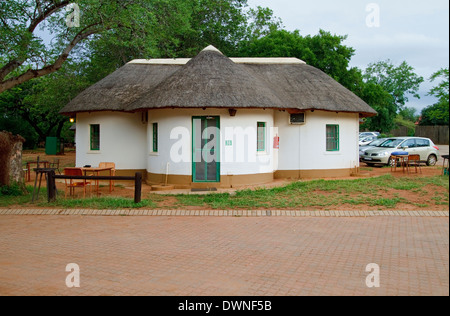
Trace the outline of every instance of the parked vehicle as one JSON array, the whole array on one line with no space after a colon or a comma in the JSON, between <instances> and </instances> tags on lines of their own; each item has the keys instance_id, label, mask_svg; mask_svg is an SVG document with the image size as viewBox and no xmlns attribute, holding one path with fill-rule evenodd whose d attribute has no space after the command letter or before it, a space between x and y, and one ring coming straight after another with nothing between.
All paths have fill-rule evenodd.
<instances>
[{"instance_id":1,"label":"parked vehicle","mask_svg":"<svg viewBox=\"0 0 450 316\"><path fill-rule=\"evenodd\" d=\"M361 132L359 135L359 137L360 139L366 137L370 136L374 136L379 137L380 135L380 133L378 132Z\"/></svg>"},{"instance_id":2,"label":"parked vehicle","mask_svg":"<svg viewBox=\"0 0 450 316\"><path fill-rule=\"evenodd\" d=\"M359 141L359 146L364 146L369 144L378 138L377 136L366 136L368 137L360 138Z\"/></svg>"},{"instance_id":3,"label":"parked vehicle","mask_svg":"<svg viewBox=\"0 0 450 316\"><path fill-rule=\"evenodd\" d=\"M380 145L385 141L388 139L386 138L379 138L372 141L372 142L366 145L362 146L359 147L360 155L360 161L362 161L362 156L363 156L365 151L369 149L371 149Z\"/></svg>"},{"instance_id":4,"label":"parked vehicle","mask_svg":"<svg viewBox=\"0 0 450 316\"><path fill-rule=\"evenodd\" d=\"M380 165L390 165L393 163L392 154L399 151L404 151L410 154L420 155L420 161L427 164L429 166L435 166L440 157L439 149L430 139L415 137L396 137L386 139L385 141L376 147L365 150L361 157L363 162L369 166Z\"/></svg>"}]
</instances>

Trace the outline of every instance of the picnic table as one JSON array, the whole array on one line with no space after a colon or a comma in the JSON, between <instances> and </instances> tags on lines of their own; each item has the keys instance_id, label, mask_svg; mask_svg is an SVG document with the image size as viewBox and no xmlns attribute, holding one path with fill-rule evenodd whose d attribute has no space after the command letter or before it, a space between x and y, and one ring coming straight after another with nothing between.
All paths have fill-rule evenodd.
<instances>
[{"instance_id":1,"label":"picnic table","mask_svg":"<svg viewBox=\"0 0 450 316\"><path fill-rule=\"evenodd\" d=\"M409 172L408 162L409 158L409 154L401 154L397 155L392 155L391 157L393 160L391 164L391 172L396 172L399 163L402 168L403 173L404 173L408 170Z\"/></svg>"}]
</instances>

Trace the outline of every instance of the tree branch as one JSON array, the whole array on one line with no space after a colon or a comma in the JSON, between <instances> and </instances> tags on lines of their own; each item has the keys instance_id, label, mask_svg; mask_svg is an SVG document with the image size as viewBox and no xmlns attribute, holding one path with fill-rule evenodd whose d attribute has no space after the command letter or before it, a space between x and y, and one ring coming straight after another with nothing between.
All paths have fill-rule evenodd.
<instances>
[{"instance_id":1,"label":"tree branch","mask_svg":"<svg viewBox=\"0 0 450 316\"><path fill-rule=\"evenodd\" d=\"M39 11L39 15L35 18L30 16L31 21L30 25L27 30L27 32L32 34L40 23L50 16L58 10L70 4L70 0L64 0L54 4L48 7L43 11L40 1L37 1L37 7ZM21 66L25 61L26 59L21 58L17 58L10 61L4 66L0 70L0 82L10 73ZM29 46L28 42L25 46Z\"/></svg>"},{"instance_id":2,"label":"tree branch","mask_svg":"<svg viewBox=\"0 0 450 316\"><path fill-rule=\"evenodd\" d=\"M75 47L78 43L92 35L102 31L93 27L99 24L94 24L87 27L77 34L70 44L66 47L53 64L38 70L31 69L23 74L5 81L0 82L0 93L12 88L25 82L29 80L47 75L55 72L61 68L63 64L67 59L70 53Z\"/></svg>"},{"instance_id":3,"label":"tree branch","mask_svg":"<svg viewBox=\"0 0 450 316\"><path fill-rule=\"evenodd\" d=\"M29 27L28 28L28 32L33 33L37 26L43 21L51 15L60 9L70 4L72 2L69 0L64 0L62 1L54 4L54 5L47 8L34 19L31 22Z\"/></svg>"}]
</instances>

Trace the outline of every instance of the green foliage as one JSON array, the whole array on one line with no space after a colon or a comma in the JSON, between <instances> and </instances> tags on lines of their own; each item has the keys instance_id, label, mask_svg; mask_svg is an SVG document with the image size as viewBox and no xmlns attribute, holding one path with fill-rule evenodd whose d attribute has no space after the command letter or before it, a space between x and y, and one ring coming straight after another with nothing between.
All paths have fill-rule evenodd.
<instances>
[{"instance_id":1,"label":"green foliage","mask_svg":"<svg viewBox=\"0 0 450 316\"><path fill-rule=\"evenodd\" d=\"M70 51L70 56L57 71L25 82L0 94L0 128L22 135L27 139L26 148L32 148L50 136L71 135L67 118L59 114L59 110L84 89L102 79L132 59L153 58L192 57L209 44L216 46L229 56L235 55L238 46L245 40L262 36L280 27L281 22L273 16L271 9L261 8L247 10L247 0L119 0L107 0L103 1L83 0L77 1L82 14L80 28L67 28L65 18L67 14L64 9L69 1L40 1L41 7L34 1L14 0L7 6L4 1L0 3L1 24L0 53L0 84L4 75L8 75L5 80L21 77L31 69L50 67L78 33L84 34L90 30L95 34L86 38ZM39 23L54 36L51 44L44 45L43 40L34 31ZM53 7L58 9L41 21L36 17L40 11L46 11ZM7 68L11 63L15 64L12 70ZM38 23L32 29L30 25L34 23Z\"/></svg>"},{"instance_id":2,"label":"green foliage","mask_svg":"<svg viewBox=\"0 0 450 316\"><path fill-rule=\"evenodd\" d=\"M0 197L4 197L8 196L13 197L23 196L25 194L23 191L22 186L21 186L17 183L13 183L8 186L0 186Z\"/></svg>"},{"instance_id":3,"label":"green foliage","mask_svg":"<svg viewBox=\"0 0 450 316\"><path fill-rule=\"evenodd\" d=\"M425 108L422 112L422 117L420 125L425 126L432 126L436 125L447 126L449 125L449 102L440 102L436 104Z\"/></svg>"},{"instance_id":4,"label":"green foliage","mask_svg":"<svg viewBox=\"0 0 450 316\"><path fill-rule=\"evenodd\" d=\"M439 101L435 104L426 108L422 111L422 115L420 125L449 125L449 68L442 68L431 76L430 81L433 82L439 78L444 79L436 86L431 89L428 95L435 96Z\"/></svg>"},{"instance_id":5,"label":"green foliage","mask_svg":"<svg viewBox=\"0 0 450 316\"><path fill-rule=\"evenodd\" d=\"M416 98L420 98L418 93L420 86L424 81L423 77L418 76L414 71L414 68L406 63L406 61L402 62L399 66L395 66L390 60L382 61L370 64L366 70L364 76L364 78L367 82L379 85L385 89L394 99L393 101L397 108L397 111L401 110L409 100L408 95L411 95Z\"/></svg>"},{"instance_id":6,"label":"green foliage","mask_svg":"<svg viewBox=\"0 0 450 316\"><path fill-rule=\"evenodd\" d=\"M43 77L31 80L19 86L13 88L0 94L0 114L4 119L0 119L0 130L4 129L14 133L22 135L28 141L24 144L26 148L33 148L40 142L45 141L46 137L51 136L61 137L65 128L66 132L71 125L68 121L68 118L59 114L62 107L90 84L79 74L81 73L79 65L67 62L60 71ZM10 120L18 122L18 124L12 125Z\"/></svg>"},{"instance_id":7,"label":"green foliage","mask_svg":"<svg viewBox=\"0 0 450 316\"><path fill-rule=\"evenodd\" d=\"M378 115L373 117L367 118L362 126L363 129L378 131L382 133L388 133L395 127L396 107L393 101L393 97L381 86L374 83L369 82L361 84L362 88L359 94L359 96L375 110L378 112Z\"/></svg>"},{"instance_id":8,"label":"green foliage","mask_svg":"<svg viewBox=\"0 0 450 316\"><path fill-rule=\"evenodd\" d=\"M248 0L76 0L81 11L80 28L67 28L65 6L73 1L61 0L12 0L0 2L0 83L21 78L24 83L0 95L0 126L21 134L27 138L29 147L48 136L69 135L67 119L58 114L59 110L82 90L100 80L132 59L145 58L158 58L193 57L207 45L214 45L227 56L246 57L296 57L323 71L359 96L379 113L377 117L367 119L363 127L387 133L400 122L397 114L407 121L414 121L405 106L409 96L419 97L418 90L423 79L414 73L414 68L404 62L397 66L388 60L371 64L365 71L348 66L356 51L345 44L347 37L320 30L318 34L304 36L298 31L288 31L283 29L282 21L274 15L270 8L248 8ZM429 92L440 101L422 113L422 124L439 124L448 122L448 68L435 73L430 80L447 78ZM51 32L53 37L51 43L45 43L42 37L35 31L39 28ZM29 74L36 75L37 79L27 78ZM50 13L41 17L40 13Z\"/></svg>"},{"instance_id":9,"label":"green foliage","mask_svg":"<svg viewBox=\"0 0 450 316\"><path fill-rule=\"evenodd\" d=\"M415 136L415 134L416 124L412 121L408 120L404 118L400 115L398 115L395 119L394 121L398 127L403 126L401 127L406 127L408 130L408 134L405 136Z\"/></svg>"},{"instance_id":10,"label":"green foliage","mask_svg":"<svg viewBox=\"0 0 450 316\"><path fill-rule=\"evenodd\" d=\"M436 86L431 89L428 95L434 96L439 99L440 102L449 102L449 68L443 68L433 74L430 78L431 83L432 82L436 81L436 79L442 78L443 80Z\"/></svg>"},{"instance_id":11,"label":"green foliage","mask_svg":"<svg viewBox=\"0 0 450 316\"><path fill-rule=\"evenodd\" d=\"M265 36L253 38L248 41L243 43L238 53L240 57L295 57L303 60L310 65L320 69L338 81L346 85L351 86L349 78L355 76L356 69L348 69L350 61L355 51L353 48L343 45L343 43L347 38L347 36L332 35L332 34L321 29L316 36L302 36L298 30L292 32L284 30L273 30Z\"/></svg>"},{"instance_id":12,"label":"green foliage","mask_svg":"<svg viewBox=\"0 0 450 316\"><path fill-rule=\"evenodd\" d=\"M417 114L417 110L414 108L406 107L401 110L400 109L399 116L400 116L404 119L410 122L416 123L418 120L420 116L418 115Z\"/></svg>"},{"instance_id":13,"label":"green foliage","mask_svg":"<svg viewBox=\"0 0 450 316\"><path fill-rule=\"evenodd\" d=\"M388 133L398 125L405 123L405 119L413 121L414 112L405 106L409 95L420 99L418 92L420 85L423 81L423 78L414 73L414 68L403 61L399 66L396 66L389 60L370 64L363 76L364 81L362 91L358 95L370 105L378 112L378 116L373 118L368 118L363 127L372 130L376 130L384 133ZM413 127L407 122L407 127ZM397 118L399 112L401 117Z\"/></svg>"}]
</instances>

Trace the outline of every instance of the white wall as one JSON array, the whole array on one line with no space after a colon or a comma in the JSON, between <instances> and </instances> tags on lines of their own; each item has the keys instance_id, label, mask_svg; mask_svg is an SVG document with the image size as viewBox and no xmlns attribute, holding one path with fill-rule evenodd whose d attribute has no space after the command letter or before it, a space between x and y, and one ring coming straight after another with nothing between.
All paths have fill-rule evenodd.
<instances>
[{"instance_id":1,"label":"white wall","mask_svg":"<svg viewBox=\"0 0 450 316\"><path fill-rule=\"evenodd\" d=\"M235 117L231 117L228 110L216 109L201 110L185 109L164 109L149 111L149 121L147 134L149 151L147 155L148 159L147 168L148 172L156 174L165 174L167 165L169 162L169 175L192 175L192 116L220 116L221 137L220 141L221 159L221 175L240 175L266 173L274 172L272 154L273 142L270 138L270 129L273 125L273 110L238 110ZM267 122L266 152L257 154L256 136L257 122ZM152 153L153 123L158 123L159 133L159 148L158 153ZM231 140L231 145L226 143ZM171 133L174 139L170 139ZM182 155L179 154L183 149ZM176 155L173 157L174 151Z\"/></svg>"},{"instance_id":2,"label":"white wall","mask_svg":"<svg viewBox=\"0 0 450 316\"><path fill-rule=\"evenodd\" d=\"M289 125L289 114L285 112L276 111L275 116L275 124L279 127L280 141L280 147L278 161L278 170L315 170L338 169L347 169L354 168L359 166L358 146L359 124L359 114L316 111L306 113L306 124L302 125ZM326 147L326 125L339 125L340 129L340 150L337 152L327 152Z\"/></svg>"},{"instance_id":3,"label":"white wall","mask_svg":"<svg viewBox=\"0 0 450 316\"><path fill-rule=\"evenodd\" d=\"M146 137L147 125L142 123L141 117L141 113L132 114L113 112L96 112L94 113L78 113L77 118L76 143L77 147L76 160L76 166L79 167L86 165L98 166L100 162L114 162L118 170L146 170L146 165L147 141ZM100 124L100 151L90 151L90 124Z\"/></svg>"},{"instance_id":4,"label":"white wall","mask_svg":"<svg viewBox=\"0 0 450 316\"><path fill-rule=\"evenodd\" d=\"M192 175L192 116L220 116L221 134L221 175L238 175L271 173L277 170L308 170L349 169L359 166L358 145L359 115L318 111L306 113L306 125L295 126L289 124L289 113L271 110L258 110L244 109L238 110L235 117L231 117L228 110L214 109L203 110L183 109L150 110L148 124L142 124L140 113L132 114L111 112L83 113L77 115L77 131L76 135L77 149L76 165L80 167L87 165L97 166L101 162L115 162L118 170L134 170L147 169L148 173L165 174L169 162L169 173L173 175ZM340 150L336 152L326 152L326 124L336 124L340 126ZM257 122L267 122L266 152L258 154L256 146L256 132ZM100 124L101 151L90 151L90 124ZM153 123L158 123L159 133L159 153L152 153ZM273 150L273 138L277 133L280 138L280 150ZM274 125L278 128L272 133Z\"/></svg>"}]
</instances>

